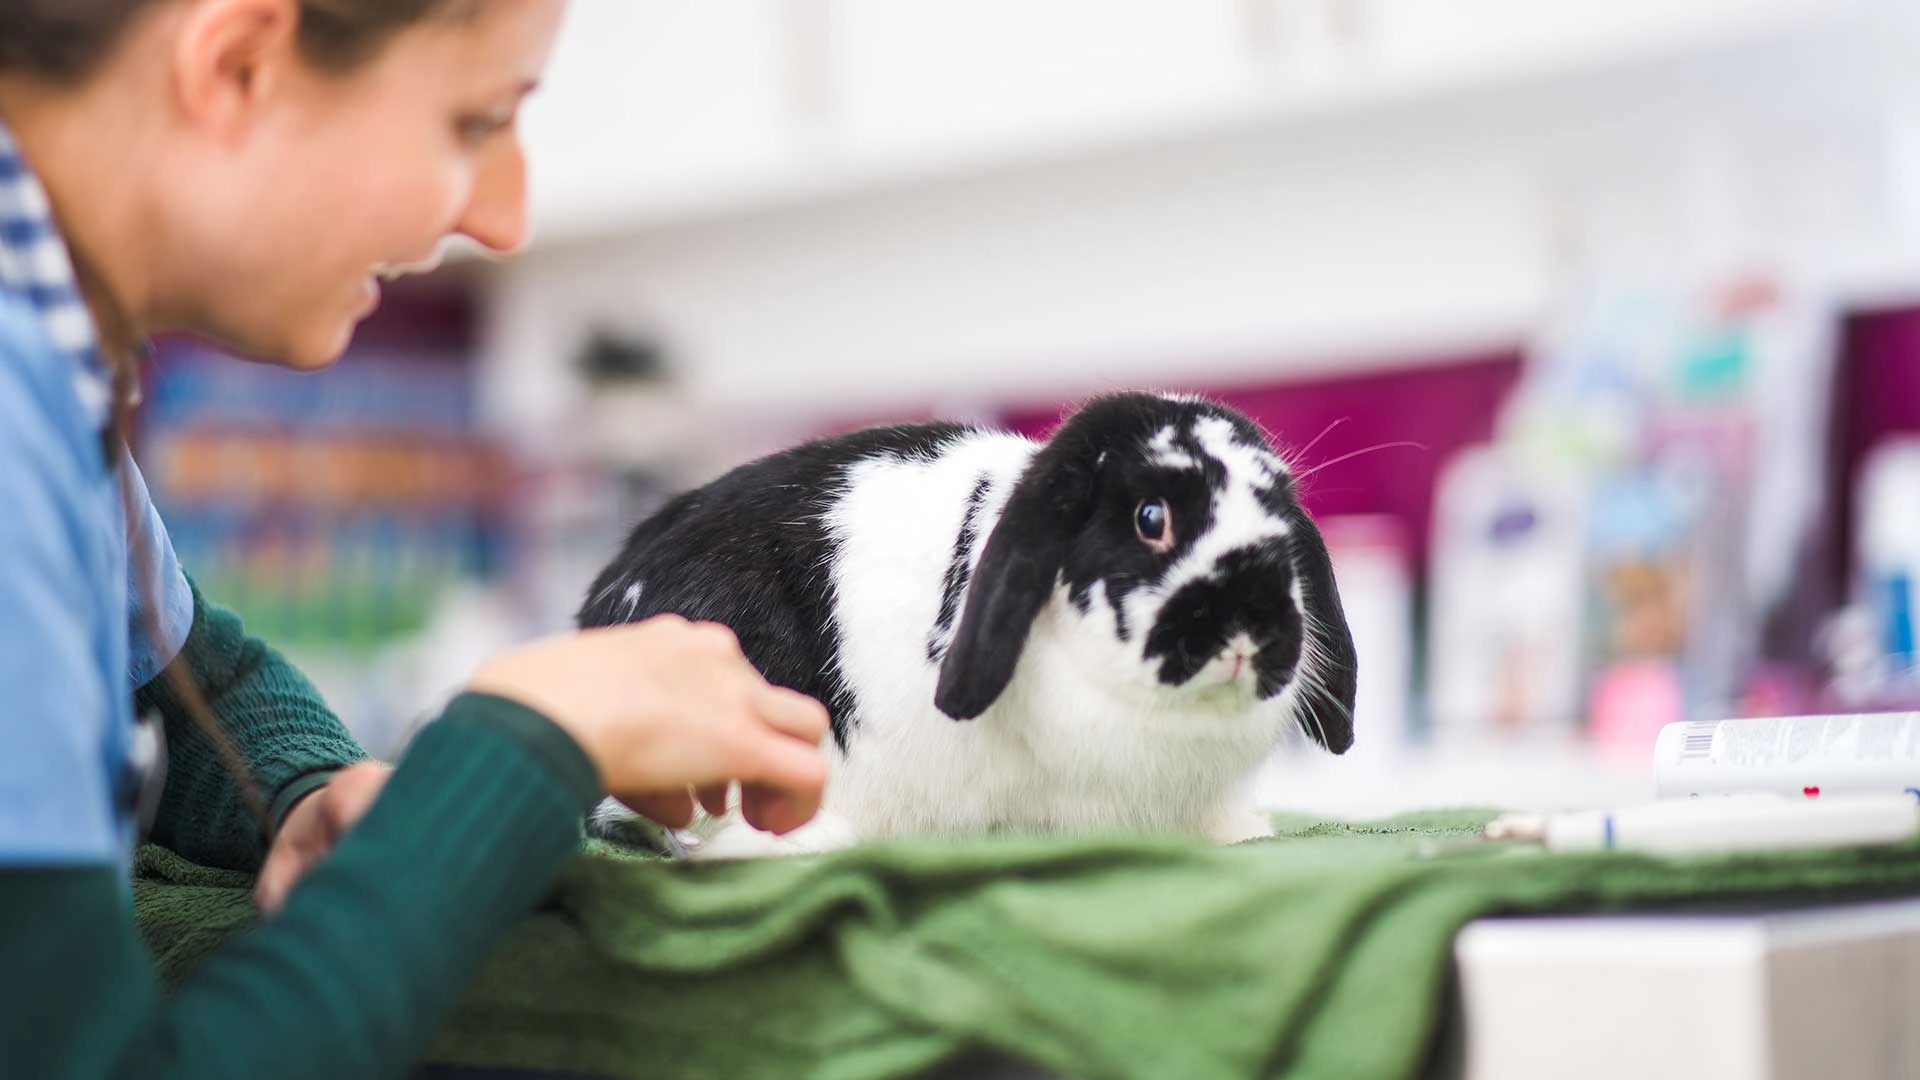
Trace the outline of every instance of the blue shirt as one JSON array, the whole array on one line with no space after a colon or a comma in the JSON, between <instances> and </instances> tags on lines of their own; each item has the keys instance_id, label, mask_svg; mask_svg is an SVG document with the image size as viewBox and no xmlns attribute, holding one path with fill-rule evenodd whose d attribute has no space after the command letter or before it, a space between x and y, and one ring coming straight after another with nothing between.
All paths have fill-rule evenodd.
<instances>
[{"instance_id":1,"label":"blue shirt","mask_svg":"<svg viewBox=\"0 0 1920 1080\"><path fill-rule=\"evenodd\" d=\"M71 261L42 191L5 127L0 123L0 867L127 863L133 830L132 694L179 652L194 615L189 587L132 459L118 451L110 469L101 434L108 419L109 383L95 328L75 282ZM140 532L158 602L159 640L149 638L129 559L129 520Z\"/></svg>"}]
</instances>

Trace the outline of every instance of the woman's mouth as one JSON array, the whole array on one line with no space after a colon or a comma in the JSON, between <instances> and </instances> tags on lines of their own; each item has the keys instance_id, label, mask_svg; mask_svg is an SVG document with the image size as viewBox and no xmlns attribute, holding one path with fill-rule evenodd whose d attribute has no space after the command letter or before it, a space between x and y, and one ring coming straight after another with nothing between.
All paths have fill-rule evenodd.
<instances>
[{"instance_id":1,"label":"woman's mouth","mask_svg":"<svg viewBox=\"0 0 1920 1080\"><path fill-rule=\"evenodd\" d=\"M423 258L404 262L379 264L373 267L364 279L363 288L369 313L379 306L384 286L410 275L430 273L437 268L441 260L440 253L437 248L433 253Z\"/></svg>"}]
</instances>

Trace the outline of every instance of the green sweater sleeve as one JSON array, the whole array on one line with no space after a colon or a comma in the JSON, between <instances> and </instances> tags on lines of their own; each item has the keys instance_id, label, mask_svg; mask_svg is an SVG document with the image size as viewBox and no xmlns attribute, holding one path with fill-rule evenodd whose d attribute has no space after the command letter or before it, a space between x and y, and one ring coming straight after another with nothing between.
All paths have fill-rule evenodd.
<instances>
[{"instance_id":1,"label":"green sweater sleeve","mask_svg":"<svg viewBox=\"0 0 1920 1080\"><path fill-rule=\"evenodd\" d=\"M594 768L571 738L545 718L504 699L464 694L418 736L368 815L293 893L278 917L244 934L209 959L172 995L163 996L134 922L129 892L113 867L0 871L0 969L19 991L0 1012L0 1045L8 1075L73 1078L278 1077L284 1080L400 1076L424 1050L488 952L514 920L528 911L578 844L580 817L600 794Z\"/></svg>"},{"instance_id":2,"label":"green sweater sleeve","mask_svg":"<svg viewBox=\"0 0 1920 1080\"><path fill-rule=\"evenodd\" d=\"M194 622L176 664L184 664L227 734L232 738L267 803L275 826L288 807L339 768L367 757L309 681L279 653L246 632L238 615L206 600L193 582ZM136 693L136 708L157 710L163 718L168 750L167 776L151 839L201 865L255 871L265 855L265 841L236 781L164 678L155 679Z\"/></svg>"}]
</instances>

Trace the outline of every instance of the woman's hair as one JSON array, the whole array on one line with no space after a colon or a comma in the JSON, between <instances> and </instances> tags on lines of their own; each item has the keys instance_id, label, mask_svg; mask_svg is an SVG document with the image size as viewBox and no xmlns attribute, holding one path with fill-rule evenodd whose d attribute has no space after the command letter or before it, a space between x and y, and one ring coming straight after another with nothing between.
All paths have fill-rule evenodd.
<instances>
[{"instance_id":1,"label":"woman's hair","mask_svg":"<svg viewBox=\"0 0 1920 1080\"><path fill-rule=\"evenodd\" d=\"M83 83L114 50L127 30L149 9L174 0L0 0L0 73L25 75L57 86ZM298 44L305 60L321 70L343 74L372 59L393 36L413 25L432 18L467 18L484 0L298 0ZM267 806L239 751L222 727L184 663L169 663L161 676L202 736L209 741L238 785L266 840L271 838ZM131 437L138 394L137 357L110 353L114 391L108 459L111 468ZM159 646L157 588L143 530L129 528L130 558L140 577L134 584L149 617L144 632ZM118 470L129 523L136 521L130 478L125 470Z\"/></svg>"},{"instance_id":2,"label":"woman's hair","mask_svg":"<svg viewBox=\"0 0 1920 1080\"><path fill-rule=\"evenodd\" d=\"M145 10L168 0L0 0L0 72L25 73L51 82L70 83L84 80L112 50L123 34ZM347 71L370 58L396 33L430 18L457 18L470 14L481 0L298 0L298 41L307 61L326 70Z\"/></svg>"}]
</instances>

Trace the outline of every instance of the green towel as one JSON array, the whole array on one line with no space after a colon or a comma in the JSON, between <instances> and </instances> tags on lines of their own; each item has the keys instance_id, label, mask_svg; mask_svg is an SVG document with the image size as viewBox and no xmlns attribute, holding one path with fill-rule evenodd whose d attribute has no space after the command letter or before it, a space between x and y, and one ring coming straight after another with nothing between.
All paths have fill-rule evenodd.
<instances>
[{"instance_id":1,"label":"green towel","mask_svg":"<svg viewBox=\"0 0 1920 1080\"><path fill-rule=\"evenodd\" d=\"M1224 849L1171 841L995 839L877 844L830 855L726 864L667 863L595 844L564 871L548 901L493 956L429 1056L438 1062L565 1070L617 1077L852 1080L913 1074L973 1052L998 1052L1079 1078L1414 1077L1440 1069L1452 936L1471 918L1504 913L1708 908L1764 901L1773 905L1920 892L1920 846L1673 861L1626 855L1551 856L1492 844L1416 859L1424 841L1457 840L1474 832L1489 814L1462 810L1360 824L1283 820L1279 838ZM138 864L136 910L162 971L173 980L250 920L246 878L191 866L147 848Z\"/></svg>"}]
</instances>

